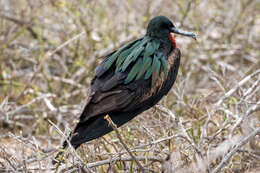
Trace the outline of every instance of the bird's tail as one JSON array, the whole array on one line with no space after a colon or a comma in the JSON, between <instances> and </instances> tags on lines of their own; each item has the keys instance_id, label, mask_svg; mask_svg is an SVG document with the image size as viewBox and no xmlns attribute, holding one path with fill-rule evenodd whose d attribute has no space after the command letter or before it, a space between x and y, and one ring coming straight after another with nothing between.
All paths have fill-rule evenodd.
<instances>
[{"instance_id":1,"label":"bird's tail","mask_svg":"<svg viewBox=\"0 0 260 173\"><path fill-rule=\"evenodd\" d=\"M61 150L55 157L52 162L53 164L57 164L57 163L62 161L65 150L68 146L68 141L70 141L71 146L75 149L77 149L81 144L97 138L113 130L109 127L106 121L105 119L104 121L104 117L103 115L101 116L96 116L98 117L91 118L85 122L79 122L74 130L69 136L63 143Z\"/></svg>"},{"instance_id":2,"label":"bird's tail","mask_svg":"<svg viewBox=\"0 0 260 173\"><path fill-rule=\"evenodd\" d=\"M52 161L52 163L53 165L63 161L63 157L66 147L67 149L68 143L67 141L71 138L71 137L73 134L74 133L70 133L69 137L64 141L62 147L58 153Z\"/></svg>"},{"instance_id":3,"label":"bird's tail","mask_svg":"<svg viewBox=\"0 0 260 173\"><path fill-rule=\"evenodd\" d=\"M112 131L113 130L112 128L104 118L105 114L97 116L91 118L86 121L78 123L73 133L70 134L69 140L72 146L76 149L83 143L87 142L102 136ZM119 127L133 118L140 112L136 111L137 112L128 112L115 114L110 114L110 116L113 122ZM64 141L62 149L64 149L58 153L53 161L54 165L62 159L58 158L64 154L64 150L66 149L68 145L67 140L65 141Z\"/></svg>"}]
</instances>

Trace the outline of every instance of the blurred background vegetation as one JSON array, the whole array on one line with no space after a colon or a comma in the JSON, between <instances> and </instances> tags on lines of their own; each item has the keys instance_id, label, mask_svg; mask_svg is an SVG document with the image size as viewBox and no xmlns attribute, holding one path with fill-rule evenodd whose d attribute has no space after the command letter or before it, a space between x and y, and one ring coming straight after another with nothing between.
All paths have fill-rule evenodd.
<instances>
[{"instance_id":1,"label":"blurred background vegetation","mask_svg":"<svg viewBox=\"0 0 260 173\"><path fill-rule=\"evenodd\" d=\"M260 172L260 147L259 143L260 95L260 0L254 0L155 0L140 1L136 0L79 0L75 1L61 0L0 0L0 145L0 171L28 172L71 171L81 172L138 172L138 166L132 161L116 161L87 168L87 163L96 163L97 161L128 156L114 132L84 145L77 151L82 160L78 159L74 152L68 151L69 158L66 165L52 166L51 160L64 138L50 122L52 122L66 134L73 128L84 104L88 88L96 66L103 60L104 56L124 44L145 34L146 26L151 18L158 15L164 15L171 19L178 28L193 32L197 35L198 40L194 41L188 38L176 36L177 43L182 53L182 61L177 80L171 91L158 105L139 116L119 129L128 147L133 149L135 155L142 158L142 165L151 172L212 172L216 171L233 172ZM243 145L239 146L251 133L255 133Z\"/></svg>"}]
</instances>

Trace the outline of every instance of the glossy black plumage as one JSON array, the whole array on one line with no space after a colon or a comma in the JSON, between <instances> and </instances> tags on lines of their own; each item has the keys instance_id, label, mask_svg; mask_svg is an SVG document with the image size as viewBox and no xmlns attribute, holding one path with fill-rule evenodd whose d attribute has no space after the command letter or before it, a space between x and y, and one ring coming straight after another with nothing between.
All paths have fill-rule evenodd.
<instances>
[{"instance_id":1,"label":"glossy black plumage","mask_svg":"<svg viewBox=\"0 0 260 173\"><path fill-rule=\"evenodd\" d=\"M172 38L170 34L175 27L170 20L163 16L159 16L152 19L148 25L147 29L147 33L144 37L132 42L115 52L107 56L105 60L97 67L95 71L96 75L92 81L88 94L86 105L80 117L80 121L72 134L70 142L75 149L79 147L83 143L95 139L104 135L113 130L112 129L104 118L104 116L108 114L116 125L119 127L139 114L155 105L161 98L169 92L177 76L181 55L180 51L173 42ZM144 47L131 47L138 42L142 43L145 38L152 42L156 41L159 45L152 50L152 54L148 57L152 59L150 61L145 60L148 47L148 43L143 44ZM123 51L127 52L127 56L139 48L143 50L136 53L137 57L119 57L124 55ZM148 68L142 71L143 67L150 65L150 72ZM192 34L185 32L187 36L196 37ZM131 72L134 67L137 71ZM68 145L64 142L64 148ZM136 63L142 62L141 66ZM165 58L160 60L159 56ZM136 58L133 60L130 58ZM129 50L128 52L124 50Z\"/></svg>"}]
</instances>

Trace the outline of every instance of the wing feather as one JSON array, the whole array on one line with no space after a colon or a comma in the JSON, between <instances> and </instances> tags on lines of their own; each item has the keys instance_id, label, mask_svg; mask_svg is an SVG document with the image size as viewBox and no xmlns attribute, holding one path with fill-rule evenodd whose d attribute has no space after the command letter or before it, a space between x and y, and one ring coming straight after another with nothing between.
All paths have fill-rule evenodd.
<instances>
[{"instance_id":1,"label":"wing feather","mask_svg":"<svg viewBox=\"0 0 260 173\"><path fill-rule=\"evenodd\" d=\"M169 75L174 73L178 70L180 55L180 51L176 47L168 57L157 56L153 55L146 59L147 63L145 67L144 60L143 55L137 58L137 62L132 64L131 63L132 72L131 70L123 72L121 71L116 71L116 66L111 66L104 74L104 63L102 62L95 72L99 72L98 73L92 82L89 94L88 93L87 103L82 114L80 118L81 122L84 122L93 117L118 112L130 111L135 109L137 105L140 106L147 103L147 100L151 99L159 93L162 92L166 94L171 87L175 79L169 79ZM135 78L139 78L144 74L144 80L132 80ZM130 82L126 84L125 81L128 77ZM154 101L152 99L149 105L153 105ZM161 98L165 94L159 94ZM140 65L140 64L144 66L142 67ZM146 67L143 69L141 68Z\"/></svg>"}]
</instances>

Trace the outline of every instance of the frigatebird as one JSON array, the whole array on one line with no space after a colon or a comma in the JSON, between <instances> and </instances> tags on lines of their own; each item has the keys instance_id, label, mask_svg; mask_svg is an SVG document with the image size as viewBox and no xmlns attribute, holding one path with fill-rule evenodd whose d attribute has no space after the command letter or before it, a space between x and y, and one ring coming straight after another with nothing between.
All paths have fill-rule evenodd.
<instances>
[{"instance_id":1,"label":"frigatebird","mask_svg":"<svg viewBox=\"0 0 260 173\"><path fill-rule=\"evenodd\" d=\"M156 16L148 23L146 35L121 47L117 50L109 54L95 70L95 76L91 82L87 97L86 105L74 130L70 136L70 144L76 149L82 144L102 136L112 131L112 128L104 117L108 114L113 122L119 127L132 119L139 114L155 105L161 98L167 94L175 82L181 58L181 53L177 46L174 34L184 35L192 38L196 40L196 36L192 33L180 30L165 16ZM67 141L64 141L63 148L67 148ZM62 154L60 151L55 158Z\"/></svg>"}]
</instances>

